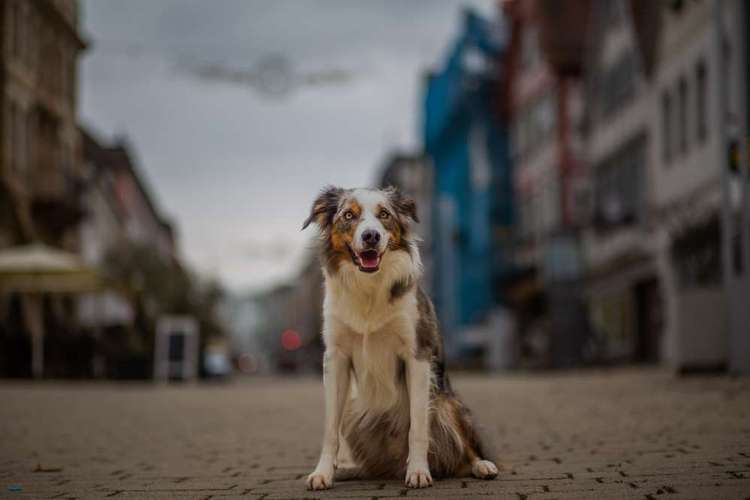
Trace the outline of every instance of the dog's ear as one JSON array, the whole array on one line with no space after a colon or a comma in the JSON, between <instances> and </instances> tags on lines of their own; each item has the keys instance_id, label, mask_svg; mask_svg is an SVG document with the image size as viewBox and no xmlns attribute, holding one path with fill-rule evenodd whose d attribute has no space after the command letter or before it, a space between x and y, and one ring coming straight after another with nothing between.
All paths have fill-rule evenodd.
<instances>
[{"instance_id":1,"label":"dog's ear","mask_svg":"<svg viewBox=\"0 0 750 500\"><path fill-rule=\"evenodd\" d=\"M390 186L385 190L394 208L399 214L401 216L410 218L415 222L419 222L417 211L416 203L412 198L402 195L396 187Z\"/></svg>"},{"instance_id":2,"label":"dog's ear","mask_svg":"<svg viewBox=\"0 0 750 500\"><path fill-rule=\"evenodd\" d=\"M309 217L303 222L302 231L306 228L314 221L322 230L332 224L333 218L337 212L339 203L345 191L344 189L332 186L327 186L320 193L313 203Z\"/></svg>"}]
</instances>

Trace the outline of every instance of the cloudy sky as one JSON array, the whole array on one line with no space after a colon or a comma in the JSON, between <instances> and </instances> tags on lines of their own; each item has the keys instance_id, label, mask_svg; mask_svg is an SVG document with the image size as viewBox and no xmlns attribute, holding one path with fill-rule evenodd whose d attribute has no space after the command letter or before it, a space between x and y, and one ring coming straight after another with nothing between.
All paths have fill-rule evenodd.
<instances>
[{"instance_id":1,"label":"cloudy sky","mask_svg":"<svg viewBox=\"0 0 750 500\"><path fill-rule=\"evenodd\" d=\"M325 184L359 186L371 184L386 153L395 148L418 148L421 81L424 70L437 65L459 26L461 6L468 4L487 15L495 15L496 0L318 0L233 0L85 0L83 4L83 31L92 43L82 62L80 113L83 123L105 140L118 136L126 136L163 211L177 222L183 256L199 272L217 277L233 291L261 288L294 275L313 234L298 230L317 191Z\"/></svg>"}]
</instances>

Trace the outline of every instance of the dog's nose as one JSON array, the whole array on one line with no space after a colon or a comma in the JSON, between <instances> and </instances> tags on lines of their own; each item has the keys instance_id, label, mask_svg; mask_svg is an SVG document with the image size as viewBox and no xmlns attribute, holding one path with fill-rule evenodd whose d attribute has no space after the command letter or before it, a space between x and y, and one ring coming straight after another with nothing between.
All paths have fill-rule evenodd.
<instances>
[{"instance_id":1,"label":"dog's nose","mask_svg":"<svg viewBox=\"0 0 750 500\"><path fill-rule=\"evenodd\" d=\"M367 246L373 247L379 243L381 237L380 233L376 230L372 229L367 229L362 234L362 239L363 243Z\"/></svg>"}]
</instances>

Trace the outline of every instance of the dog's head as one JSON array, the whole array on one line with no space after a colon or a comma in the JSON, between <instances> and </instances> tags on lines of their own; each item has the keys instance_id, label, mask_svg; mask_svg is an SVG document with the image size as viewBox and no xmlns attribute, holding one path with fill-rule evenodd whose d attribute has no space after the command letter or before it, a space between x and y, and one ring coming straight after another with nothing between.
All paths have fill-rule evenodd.
<instances>
[{"instance_id":1,"label":"dog's head","mask_svg":"<svg viewBox=\"0 0 750 500\"><path fill-rule=\"evenodd\" d=\"M343 266L352 265L354 269L366 273L377 273L387 252L412 252L412 243L410 231L410 223L418 221L415 202L399 193L395 188L379 189L344 189L336 187L326 187L314 201L309 217L303 224L302 230L314 221L319 227L324 241L323 252L324 263L329 271L335 273Z\"/></svg>"}]
</instances>

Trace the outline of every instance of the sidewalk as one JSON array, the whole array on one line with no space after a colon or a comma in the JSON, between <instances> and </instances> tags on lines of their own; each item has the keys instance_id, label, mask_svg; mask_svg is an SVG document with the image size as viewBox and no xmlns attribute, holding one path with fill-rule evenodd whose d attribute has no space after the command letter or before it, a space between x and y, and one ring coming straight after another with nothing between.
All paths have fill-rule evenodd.
<instances>
[{"instance_id":1,"label":"sidewalk","mask_svg":"<svg viewBox=\"0 0 750 500\"><path fill-rule=\"evenodd\" d=\"M583 499L616 498L750 498L750 380L723 377L675 378L661 371L628 369L606 372L454 378L454 386L485 426L503 469L497 480L487 482L470 479L439 480L431 490L408 490L401 481L375 481L339 482L331 492L306 492L303 479L316 462L322 430L322 386L319 380L269 379L229 384L157 388L147 384L41 383L0 383L0 498L121 499L205 499L362 498L415 497L459 499L484 497L537 500L559 498Z\"/></svg>"}]
</instances>

